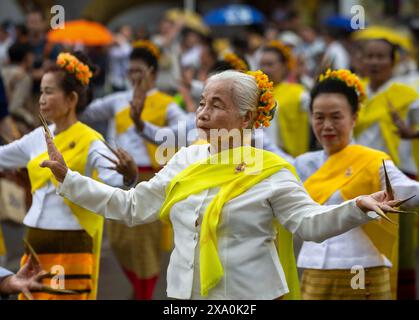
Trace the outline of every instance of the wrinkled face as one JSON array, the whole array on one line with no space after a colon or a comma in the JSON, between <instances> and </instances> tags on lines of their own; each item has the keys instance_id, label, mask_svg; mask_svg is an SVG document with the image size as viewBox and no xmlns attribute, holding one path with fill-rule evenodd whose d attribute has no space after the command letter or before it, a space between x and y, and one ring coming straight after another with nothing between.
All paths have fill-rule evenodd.
<instances>
[{"instance_id":1,"label":"wrinkled face","mask_svg":"<svg viewBox=\"0 0 419 320\"><path fill-rule=\"evenodd\" d=\"M148 66L145 62L140 59L136 59L134 60L130 60L128 72L128 76L130 81L133 86L137 80L139 80L143 79L145 72L145 71L148 67Z\"/></svg>"},{"instance_id":2,"label":"wrinkled face","mask_svg":"<svg viewBox=\"0 0 419 320\"><path fill-rule=\"evenodd\" d=\"M312 125L315 136L329 155L335 153L346 147L350 142L353 128L355 124L357 116L352 113L351 107L347 99L343 94L335 93L321 93L314 98L312 109Z\"/></svg>"},{"instance_id":3,"label":"wrinkled face","mask_svg":"<svg viewBox=\"0 0 419 320\"><path fill-rule=\"evenodd\" d=\"M42 77L41 84L41 95L39 99L40 106L40 110L43 116L48 120L52 122L55 122L63 118L68 117L71 112L75 112L76 105L77 101L73 98L75 97L67 96L65 93L59 86L58 76L56 73L48 72Z\"/></svg>"},{"instance_id":4,"label":"wrinkled face","mask_svg":"<svg viewBox=\"0 0 419 320\"><path fill-rule=\"evenodd\" d=\"M378 83L383 83L390 79L392 75L393 65L391 58L391 47L386 43L382 41L369 41L366 45L364 52L363 63L366 72L366 76L370 78L371 82Z\"/></svg>"},{"instance_id":5,"label":"wrinkled face","mask_svg":"<svg viewBox=\"0 0 419 320\"><path fill-rule=\"evenodd\" d=\"M275 85L281 82L282 82L284 75L286 71L286 67L282 62L279 57L277 53L270 51L264 51L261 56L260 66L262 71L266 74L267 74L269 78Z\"/></svg>"},{"instance_id":6,"label":"wrinkled face","mask_svg":"<svg viewBox=\"0 0 419 320\"><path fill-rule=\"evenodd\" d=\"M238 129L240 130L249 126L250 120L246 117L241 116L237 107L233 99L233 94L232 85L226 80L216 80L210 82L206 85L202 94L196 116L196 127L206 134L206 137L202 136L200 137L209 140L211 129L225 129L229 132L235 131L232 129Z\"/></svg>"}]
</instances>

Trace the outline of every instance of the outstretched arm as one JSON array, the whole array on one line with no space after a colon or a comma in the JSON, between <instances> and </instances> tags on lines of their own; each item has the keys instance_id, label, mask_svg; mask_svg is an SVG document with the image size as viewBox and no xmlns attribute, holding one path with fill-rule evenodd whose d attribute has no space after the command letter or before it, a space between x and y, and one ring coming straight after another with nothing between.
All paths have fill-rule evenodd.
<instances>
[{"instance_id":1,"label":"outstretched arm","mask_svg":"<svg viewBox=\"0 0 419 320\"><path fill-rule=\"evenodd\" d=\"M271 184L274 194L270 197L269 201L279 222L292 233L296 233L304 240L308 241L321 242L331 237L338 235L378 217L377 214L382 215L383 212L394 212L393 207L397 206L398 200L390 200L384 190L370 195L361 196L338 205L323 206L318 204L311 199L303 187L289 171L282 170L273 176L272 175ZM383 223L391 223L384 220Z\"/></svg>"},{"instance_id":2,"label":"outstretched arm","mask_svg":"<svg viewBox=\"0 0 419 320\"><path fill-rule=\"evenodd\" d=\"M91 211L102 215L109 219L124 221L128 225L133 225L151 222L158 219L160 210L165 198L165 193L166 187L174 176L180 171L176 163L175 156L171 161L172 165L166 165L152 180L142 182L133 189L127 191L106 185L72 171L68 169L62 156L56 148L52 140L45 134L50 159L43 162L40 167L48 168L52 171L57 180L62 183L57 190L60 195L67 198L74 203Z\"/></svg>"}]
</instances>

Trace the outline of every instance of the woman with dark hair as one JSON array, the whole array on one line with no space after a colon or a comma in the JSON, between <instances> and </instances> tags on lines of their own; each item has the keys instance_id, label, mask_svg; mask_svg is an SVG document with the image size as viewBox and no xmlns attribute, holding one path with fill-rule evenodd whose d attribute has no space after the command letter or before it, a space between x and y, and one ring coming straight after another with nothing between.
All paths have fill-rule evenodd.
<instances>
[{"instance_id":1,"label":"woman with dark hair","mask_svg":"<svg viewBox=\"0 0 419 320\"><path fill-rule=\"evenodd\" d=\"M383 151L389 154L398 168L412 179L419 180L419 140L404 140L398 135L397 128L394 124L393 117L395 115L406 123L408 127L414 129L419 127L419 93L409 86L398 81L393 75L394 67L397 63L397 46L385 39L373 39L366 41L363 49L362 64L364 68L364 73L367 78L366 89L367 98L360 109L359 116L353 132L358 144ZM416 237L417 229L415 216L408 215L400 217L400 247L404 253L401 257L399 265L399 297L409 299L415 299L416 293L415 284L416 270Z\"/></svg>"},{"instance_id":2,"label":"woman with dark hair","mask_svg":"<svg viewBox=\"0 0 419 320\"><path fill-rule=\"evenodd\" d=\"M174 125L184 117L184 113L171 96L167 95L156 88L156 78L158 73L160 53L159 48L151 42L146 40L140 40L132 43L133 49L130 56L129 76L132 86L138 88L137 92L144 112L140 115L131 116L131 101L136 98L132 89L94 100L87 108L81 118L89 123L96 121L109 121L108 132L108 138L111 142L128 151L133 158L140 174L140 179L145 181L150 179L160 170L162 163L157 157L157 145L137 133L135 122L143 120L158 126ZM161 246L162 232L166 232L159 221L150 224L129 228L122 224L114 221L109 221L107 230L111 246L125 274L133 286L136 300L151 299L160 271L161 257L162 251Z\"/></svg>"},{"instance_id":3,"label":"woman with dark hair","mask_svg":"<svg viewBox=\"0 0 419 320\"><path fill-rule=\"evenodd\" d=\"M96 299L100 248L103 225L103 219L98 219L88 211L80 208L70 201L64 201L55 192L56 181L48 171L39 168L39 163L46 159L46 144L39 141L45 133L40 127L16 141L0 148L0 169L15 169L27 167L29 174L33 196L32 205L24 220L26 228L26 240L37 254L41 264L46 271L50 272L50 276L43 281L47 285L59 278L58 286L70 290L62 292L42 291L32 293L35 299ZM110 168L110 159L115 158L104 143L100 134L78 121L77 116L86 106L88 85L92 75L88 62L81 53L61 53L58 57L56 63L45 72L41 82L40 110L43 120L51 122L49 126L45 123L44 129L48 131L69 165L76 171L114 186L132 185L136 177L135 166L120 168L117 160L112 160L117 168ZM30 251L26 251L22 261L22 266L26 262ZM116 172L110 169L116 169L124 174L124 178ZM54 275L58 271L58 276Z\"/></svg>"},{"instance_id":4,"label":"woman with dark hair","mask_svg":"<svg viewBox=\"0 0 419 320\"><path fill-rule=\"evenodd\" d=\"M302 84L287 82L287 76L295 67L296 62L291 49L281 42L275 40L270 42L263 48L260 62L260 66L263 72L267 74L274 84L273 94L278 103L278 108L276 117L271 126L267 131L270 135L271 140L291 156L295 157L309 150L311 132L310 134L309 113L308 107L309 101L309 96Z\"/></svg>"},{"instance_id":5,"label":"woman with dark hair","mask_svg":"<svg viewBox=\"0 0 419 320\"><path fill-rule=\"evenodd\" d=\"M363 194L373 193L386 188L386 175L391 181L395 197L409 197L419 192L419 184L405 176L395 165L386 153L355 144L352 138L352 132L358 116L360 102L365 98L364 89L358 77L347 70L342 69L335 71L328 71L321 76L311 93L312 129L323 150L304 154L298 157L295 162L296 169L307 191L314 200L321 204L339 204ZM383 221L380 222L370 222L362 227L358 227L340 235L328 239L321 243L304 242L298 258L298 266L304 269L302 280L302 299L391 299L396 297L398 245L398 227ZM419 199L415 198L407 204L413 208L419 204ZM356 277L359 272L365 275L365 280ZM394 215L390 218L397 223L399 217Z\"/></svg>"},{"instance_id":6,"label":"woman with dark hair","mask_svg":"<svg viewBox=\"0 0 419 320\"><path fill-rule=\"evenodd\" d=\"M335 206L321 206L310 198L300 183L293 167L280 157L270 152L251 147L246 137L255 126L269 126L276 105L271 92L273 83L260 71L245 73L230 70L212 76L207 80L197 112L196 125L207 140L207 144L195 145L180 149L166 166L149 181L140 183L133 189L126 191L101 184L70 170L51 139L46 135L50 159L40 165L50 168L60 184L57 190L63 196L108 218L124 221L128 225L147 223L160 219L170 222L173 226L175 247L172 252L167 273L167 296L178 299L280 299L284 297L299 299L299 289L291 233L298 233L303 239L320 242L363 224L378 216L372 210L387 218L381 210L394 212L393 208L399 200L389 201L385 191L362 196Z\"/></svg>"}]
</instances>

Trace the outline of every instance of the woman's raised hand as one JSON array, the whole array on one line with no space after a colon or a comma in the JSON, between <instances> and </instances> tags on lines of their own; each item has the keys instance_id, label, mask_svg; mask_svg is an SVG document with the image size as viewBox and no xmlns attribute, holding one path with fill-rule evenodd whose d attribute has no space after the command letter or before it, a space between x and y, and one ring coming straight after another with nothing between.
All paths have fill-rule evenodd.
<instances>
[{"instance_id":1,"label":"woman's raised hand","mask_svg":"<svg viewBox=\"0 0 419 320\"><path fill-rule=\"evenodd\" d=\"M98 153L109 161L115 165L113 166L105 167L105 169L114 170L123 175L124 179L124 183L126 186L130 186L137 180L138 176L137 166L134 160L130 154L121 148L116 149L112 147L104 140L104 143L112 153L116 156L117 160L114 159L99 152Z\"/></svg>"},{"instance_id":2,"label":"woman's raised hand","mask_svg":"<svg viewBox=\"0 0 419 320\"><path fill-rule=\"evenodd\" d=\"M152 84L151 83L151 78L152 68L148 68L143 71L143 78L136 80L134 86L133 98L130 104L130 116L132 120L138 129L142 131L144 123L141 119L141 115L143 110L146 97L147 93L151 88Z\"/></svg>"},{"instance_id":3,"label":"woman's raised hand","mask_svg":"<svg viewBox=\"0 0 419 320\"><path fill-rule=\"evenodd\" d=\"M50 160L43 161L40 165L43 168L49 168L52 172L57 180L58 182L63 182L66 175L68 171L68 168L65 162L63 157L56 147L51 137L45 130L44 134L47 146L47 149Z\"/></svg>"}]
</instances>

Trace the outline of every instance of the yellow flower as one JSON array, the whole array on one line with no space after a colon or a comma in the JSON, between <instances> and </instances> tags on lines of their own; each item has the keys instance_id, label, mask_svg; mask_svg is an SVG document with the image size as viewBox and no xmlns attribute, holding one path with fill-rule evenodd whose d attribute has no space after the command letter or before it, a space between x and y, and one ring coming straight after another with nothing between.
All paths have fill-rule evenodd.
<instances>
[{"instance_id":1,"label":"yellow flower","mask_svg":"<svg viewBox=\"0 0 419 320\"><path fill-rule=\"evenodd\" d=\"M132 47L135 48L143 48L150 52L158 61L160 57L160 51L156 45L150 41L146 40L139 40L132 43Z\"/></svg>"},{"instance_id":2,"label":"yellow flower","mask_svg":"<svg viewBox=\"0 0 419 320\"><path fill-rule=\"evenodd\" d=\"M257 113L256 120L254 126L257 128L262 127L266 127L270 125L270 120L272 119L273 111L275 108L275 102L272 91L273 83L269 80L268 76L258 69L257 71L248 71L247 74L253 76L255 80L260 91L259 100L259 104L257 109L258 115Z\"/></svg>"},{"instance_id":3,"label":"yellow flower","mask_svg":"<svg viewBox=\"0 0 419 320\"><path fill-rule=\"evenodd\" d=\"M362 102L365 98L366 97L365 92L363 85L361 81L357 76L357 75L348 70L345 69L333 70L328 69L325 73L319 76L319 80L317 81L321 82L329 78L339 80L343 82L349 87L353 87L356 92L358 96L359 102Z\"/></svg>"}]
</instances>

